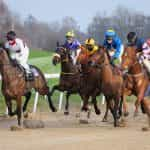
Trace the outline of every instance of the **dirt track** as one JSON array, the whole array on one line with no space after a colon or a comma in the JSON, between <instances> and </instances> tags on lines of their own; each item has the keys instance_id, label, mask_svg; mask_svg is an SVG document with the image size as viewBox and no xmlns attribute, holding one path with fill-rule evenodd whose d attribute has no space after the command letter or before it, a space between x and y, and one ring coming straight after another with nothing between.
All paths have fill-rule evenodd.
<instances>
[{"instance_id":1,"label":"dirt track","mask_svg":"<svg viewBox=\"0 0 150 150\"><path fill-rule=\"evenodd\" d=\"M132 112L127 120L127 126L123 128L114 128L112 123L112 117L110 116L108 124L101 122L103 116L95 116L95 114L92 114L92 118L89 124L80 125L78 121L80 119L75 117L75 111L69 116L64 116L62 112L55 114L41 113L35 116L36 118L41 119L45 122L46 126L44 129L37 129L33 130L29 129L26 129L22 131L12 132L9 130L9 126L16 124L15 118L11 119L7 118L0 117L0 150L59 150L85 150L83 149L90 150L150 150L150 131L146 132L140 131L142 127L147 125L146 116L141 115L134 120Z\"/></svg>"}]
</instances>

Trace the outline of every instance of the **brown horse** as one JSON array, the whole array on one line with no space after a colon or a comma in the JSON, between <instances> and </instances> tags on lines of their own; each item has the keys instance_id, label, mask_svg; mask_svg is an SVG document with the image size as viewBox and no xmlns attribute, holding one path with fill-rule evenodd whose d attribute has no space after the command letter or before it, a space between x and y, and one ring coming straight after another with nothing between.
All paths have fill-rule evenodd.
<instances>
[{"instance_id":1,"label":"brown horse","mask_svg":"<svg viewBox=\"0 0 150 150\"><path fill-rule=\"evenodd\" d=\"M105 96L107 104L106 106L108 111L108 109L110 109L114 119L114 125L115 127L119 126L118 118L119 117L118 113L118 111L121 116L122 114L122 105L123 99L122 95L123 85L123 80L122 76L113 70L113 68L110 63L107 51L102 47L100 47L100 50L90 58L89 63L91 65L100 69L101 71L100 77L98 78L101 78L101 91ZM106 117L108 112L106 112L104 118Z\"/></svg>"},{"instance_id":2,"label":"brown horse","mask_svg":"<svg viewBox=\"0 0 150 150\"><path fill-rule=\"evenodd\" d=\"M25 112L28 103L31 96L31 89L33 88L37 91L38 91L40 95L47 95L48 99L49 105L52 111L55 112L56 110L51 100L49 88L47 84L44 76L40 70L38 68L34 67L33 68L38 72L38 76L36 77L35 77L34 81L30 82L26 82L25 79L24 71L21 70L18 64L15 64L13 60L11 60L8 54L5 50L1 48L0 51L0 70L2 77L2 92L5 98L6 103L8 108L8 112L11 117L17 113L18 125L21 126L22 124L22 96L26 96L26 100L24 106L23 105L23 109ZM12 100L16 100L17 106L17 108L15 112L12 112Z\"/></svg>"},{"instance_id":3,"label":"brown horse","mask_svg":"<svg viewBox=\"0 0 150 150\"><path fill-rule=\"evenodd\" d=\"M135 113L134 115L136 116L138 112L138 108L141 102L144 98L144 95L146 91L149 84L149 80L147 75L145 71L144 71L142 66L139 62L136 53L136 47L132 46L129 46L125 48L122 58L122 62L121 66L123 70L125 70L127 75L129 79L128 81L130 85L129 86L128 88L130 92L130 94L135 94L133 95L137 96L137 100L136 100L135 104L136 110L135 108Z\"/></svg>"},{"instance_id":4,"label":"brown horse","mask_svg":"<svg viewBox=\"0 0 150 150\"><path fill-rule=\"evenodd\" d=\"M96 114L100 114L100 111L97 105L96 101L96 97L95 92L97 93L97 83L95 80L95 72L80 72L79 69L78 65L74 65L71 57L70 56L70 51L62 47L59 47L59 51L58 52L59 56L54 56L53 63L56 64L59 62L61 62L61 74L59 84L54 86L51 94L52 95L55 90L63 91L67 91L66 97L65 114L69 114L69 109L68 111L69 105L69 96L72 94L76 94L76 93L80 94L81 97L83 101L82 111L87 111L89 110L88 106L89 102L89 98L91 95L92 99L92 103L93 102ZM59 57L61 58L59 59L58 57Z\"/></svg>"}]
</instances>

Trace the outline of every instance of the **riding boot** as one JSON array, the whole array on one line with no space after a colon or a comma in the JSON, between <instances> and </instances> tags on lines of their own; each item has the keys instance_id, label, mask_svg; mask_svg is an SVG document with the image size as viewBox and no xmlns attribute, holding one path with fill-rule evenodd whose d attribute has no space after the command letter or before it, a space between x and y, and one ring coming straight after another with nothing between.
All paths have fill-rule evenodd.
<instances>
[{"instance_id":1,"label":"riding boot","mask_svg":"<svg viewBox=\"0 0 150 150\"><path fill-rule=\"evenodd\" d=\"M34 76L32 72L26 72L26 81L34 81Z\"/></svg>"}]
</instances>

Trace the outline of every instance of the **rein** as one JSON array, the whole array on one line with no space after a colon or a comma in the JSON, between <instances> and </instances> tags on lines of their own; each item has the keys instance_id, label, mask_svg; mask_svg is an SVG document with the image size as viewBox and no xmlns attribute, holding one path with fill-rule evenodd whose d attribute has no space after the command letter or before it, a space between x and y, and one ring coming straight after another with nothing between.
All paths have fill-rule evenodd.
<instances>
[{"instance_id":1,"label":"rein","mask_svg":"<svg viewBox=\"0 0 150 150\"><path fill-rule=\"evenodd\" d=\"M128 75L136 78L144 75L144 72L137 73L135 74L131 74L127 72ZM134 66L139 62L137 60L133 65L132 64L130 68ZM128 70L129 70L129 69L128 68Z\"/></svg>"},{"instance_id":2,"label":"rein","mask_svg":"<svg viewBox=\"0 0 150 150\"><path fill-rule=\"evenodd\" d=\"M135 74L125 73L128 74L130 76L135 77L136 78L144 75L144 72L142 72L140 73Z\"/></svg>"}]
</instances>

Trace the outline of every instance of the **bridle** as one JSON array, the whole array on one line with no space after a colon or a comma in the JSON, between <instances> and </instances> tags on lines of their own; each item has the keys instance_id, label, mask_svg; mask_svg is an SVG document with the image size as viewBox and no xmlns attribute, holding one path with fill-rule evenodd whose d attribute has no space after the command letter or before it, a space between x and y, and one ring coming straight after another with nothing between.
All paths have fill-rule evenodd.
<instances>
[{"instance_id":1,"label":"bridle","mask_svg":"<svg viewBox=\"0 0 150 150\"><path fill-rule=\"evenodd\" d=\"M125 70L128 72L124 73L132 77L137 78L144 75L144 72L143 71L139 73L133 74L129 73L130 68L134 67L134 66L140 62L137 61L135 62L133 63L135 64L129 65L131 66L127 69Z\"/></svg>"}]
</instances>

